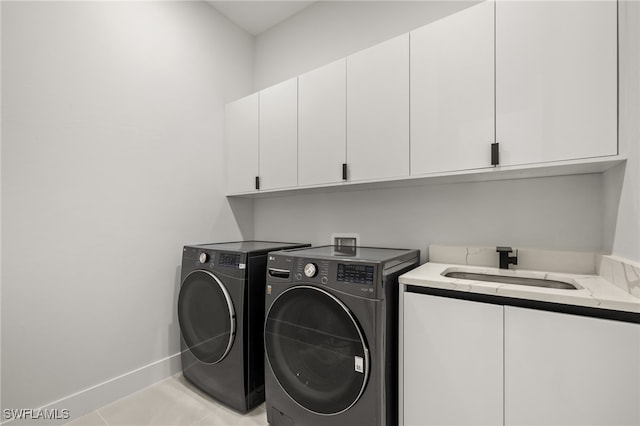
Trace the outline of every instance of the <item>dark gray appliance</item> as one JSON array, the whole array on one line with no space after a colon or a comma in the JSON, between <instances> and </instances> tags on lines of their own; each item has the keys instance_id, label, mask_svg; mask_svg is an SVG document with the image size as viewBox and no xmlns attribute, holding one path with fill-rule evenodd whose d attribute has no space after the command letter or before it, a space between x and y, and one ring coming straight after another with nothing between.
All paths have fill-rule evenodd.
<instances>
[{"instance_id":1,"label":"dark gray appliance","mask_svg":"<svg viewBox=\"0 0 640 426\"><path fill-rule=\"evenodd\" d=\"M224 243L185 246L183 250L180 293L178 300L178 316L181 335L181 357L184 377L209 395L239 412L247 412L264 401L264 362L263 339L265 281L267 253L275 250L309 246L304 244L262 241L241 241Z\"/></svg>"},{"instance_id":2,"label":"dark gray appliance","mask_svg":"<svg viewBox=\"0 0 640 426\"><path fill-rule=\"evenodd\" d=\"M419 264L419 250L326 246L269 253L267 268L265 335L266 366L265 371L267 421L273 426L333 426L348 425L387 426L397 424L398 380L397 376L398 276Z\"/></svg>"}]
</instances>

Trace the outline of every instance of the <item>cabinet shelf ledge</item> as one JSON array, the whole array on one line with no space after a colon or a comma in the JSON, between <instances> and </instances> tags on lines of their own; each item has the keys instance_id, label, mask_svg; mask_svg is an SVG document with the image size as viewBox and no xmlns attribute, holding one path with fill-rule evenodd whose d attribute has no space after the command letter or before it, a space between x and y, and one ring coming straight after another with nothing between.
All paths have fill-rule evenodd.
<instances>
[{"instance_id":1,"label":"cabinet shelf ledge","mask_svg":"<svg viewBox=\"0 0 640 426\"><path fill-rule=\"evenodd\" d=\"M248 192L227 194L227 197L258 198L276 197L320 193L396 188L416 186L501 180L520 179L570 175L601 173L626 161L626 156L615 155L611 156L576 160L540 163L512 166L502 166L418 175L380 180L349 182L341 182L329 184L308 186L302 186L280 189L253 191Z\"/></svg>"}]
</instances>

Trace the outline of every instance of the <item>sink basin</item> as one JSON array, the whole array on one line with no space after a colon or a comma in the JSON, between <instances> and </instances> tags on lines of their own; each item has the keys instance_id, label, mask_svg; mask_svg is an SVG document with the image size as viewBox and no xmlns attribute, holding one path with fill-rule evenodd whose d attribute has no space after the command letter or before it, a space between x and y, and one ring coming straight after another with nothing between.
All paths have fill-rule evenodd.
<instances>
[{"instance_id":1,"label":"sink basin","mask_svg":"<svg viewBox=\"0 0 640 426\"><path fill-rule=\"evenodd\" d=\"M579 288L570 283L561 281L536 278L531 278L512 276L478 273L470 272L452 271L444 274L445 277L470 280L509 284L532 286L559 289L576 290Z\"/></svg>"}]
</instances>

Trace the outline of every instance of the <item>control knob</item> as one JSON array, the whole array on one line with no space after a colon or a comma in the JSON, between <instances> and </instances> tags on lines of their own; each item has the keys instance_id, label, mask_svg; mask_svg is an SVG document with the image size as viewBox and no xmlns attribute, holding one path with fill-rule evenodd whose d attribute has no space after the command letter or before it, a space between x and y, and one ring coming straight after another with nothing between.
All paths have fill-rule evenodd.
<instances>
[{"instance_id":1,"label":"control knob","mask_svg":"<svg viewBox=\"0 0 640 426\"><path fill-rule=\"evenodd\" d=\"M199 255L199 261L201 264L205 264L209 260L209 256L207 253L203 252L202 251Z\"/></svg>"},{"instance_id":2,"label":"control knob","mask_svg":"<svg viewBox=\"0 0 640 426\"><path fill-rule=\"evenodd\" d=\"M313 263L307 263L304 267L304 273L306 277L311 278L317 275L318 269L317 271L317 266Z\"/></svg>"}]
</instances>

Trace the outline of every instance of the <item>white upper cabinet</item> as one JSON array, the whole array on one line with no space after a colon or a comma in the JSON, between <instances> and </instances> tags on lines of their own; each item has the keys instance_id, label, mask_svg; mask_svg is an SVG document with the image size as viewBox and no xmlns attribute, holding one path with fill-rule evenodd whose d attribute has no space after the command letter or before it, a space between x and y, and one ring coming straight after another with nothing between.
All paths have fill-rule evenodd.
<instances>
[{"instance_id":1,"label":"white upper cabinet","mask_svg":"<svg viewBox=\"0 0 640 426\"><path fill-rule=\"evenodd\" d=\"M409 35L405 34L347 57L347 149L348 181L357 181L409 176Z\"/></svg>"},{"instance_id":2,"label":"white upper cabinet","mask_svg":"<svg viewBox=\"0 0 640 426\"><path fill-rule=\"evenodd\" d=\"M494 171L492 149L499 146L497 166L512 166L501 171L503 177L527 169L544 176L549 169L537 165L547 164L560 174L577 172L573 166L601 163L606 167L618 162L617 1L591 1L487 0L410 32L301 75L228 105L228 194L256 193L256 176L262 190L269 190L435 176L468 174L472 179Z\"/></svg>"},{"instance_id":3,"label":"white upper cabinet","mask_svg":"<svg viewBox=\"0 0 640 426\"><path fill-rule=\"evenodd\" d=\"M487 167L491 167L491 145L494 141L494 2L484 2L425 26L411 33L411 174L416 175Z\"/></svg>"},{"instance_id":4,"label":"white upper cabinet","mask_svg":"<svg viewBox=\"0 0 640 426\"><path fill-rule=\"evenodd\" d=\"M617 3L613 1L498 1L496 5L496 138L500 145L500 165L513 165L604 156L617 155Z\"/></svg>"},{"instance_id":5,"label":"white upper cabinet","mask_svg":"<svg viewBox=\"0 0 640 426\"><path fill-rule=\"evenodd\" d=\"M227 193L231 194L255 191L255 181L258 174L258 150L259 132L258 103L259 94L255 93L227 105Z\"/></svg>"},{"instance_id":6,"label":"white upper cabinet","mask_svg":"<svg viewBox=\"0 0 640 426\"><path fill-rule=\"evenodd\" d=\"M293 187L297 186L297 77L267 88L261 91L259 97L259 172L261 190Z\"/></svg>"},{"instance_id":7,"label":"white upper cabinet","mask_svg":"<svg viewBox=\"0 0 640 426\"><path fill-rule=\"evenodd\" d=\"M298 182L300 186L334 183L342 181L342 166L346 160L346 60L342 59L299 76L298 81L299 96L298 101Z\"/></svg>"}]
</instances>

